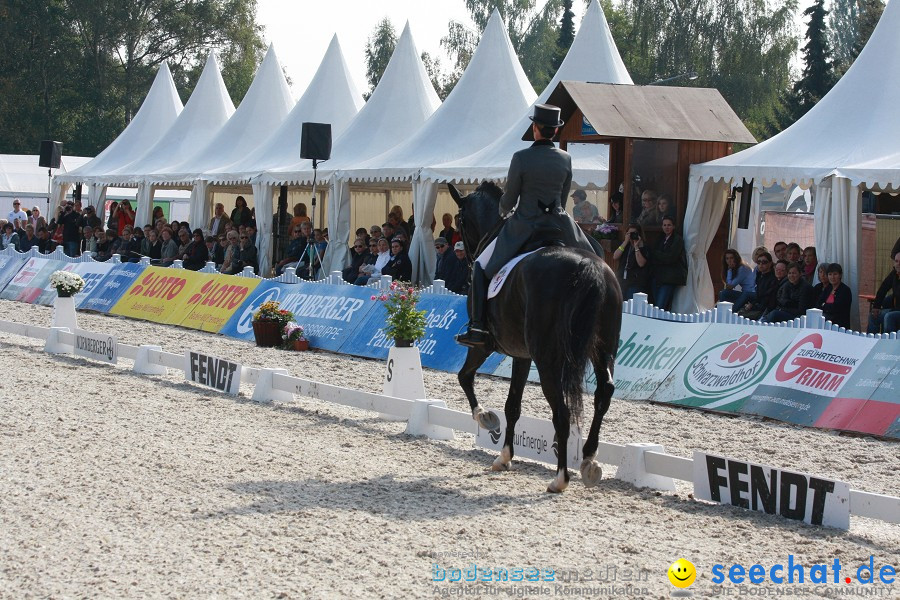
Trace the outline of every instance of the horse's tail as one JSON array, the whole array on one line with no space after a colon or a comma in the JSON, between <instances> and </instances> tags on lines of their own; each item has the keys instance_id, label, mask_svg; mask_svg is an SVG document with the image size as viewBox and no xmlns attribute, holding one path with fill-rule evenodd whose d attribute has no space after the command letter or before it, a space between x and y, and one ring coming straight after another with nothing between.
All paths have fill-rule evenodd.
<instances>
[{"instance_id":1,"label":"horse's tail","mask_svg":"<svg viewBox=\"0 0 900 600\"><path fill-rule=\"evenodd\" d=\"M594 259L586 257L579 262L572 275L571 291L567 304L569 313L561 315L560 325L557 329L558 338L556 347L564 353L562 373L562 387L572 422L580 421L583 408L583 385L587 364L593 360L597 345L595 339L598 333L603 300L605 296L605 283L601 263Z\"/></svg>"}]
</instances>

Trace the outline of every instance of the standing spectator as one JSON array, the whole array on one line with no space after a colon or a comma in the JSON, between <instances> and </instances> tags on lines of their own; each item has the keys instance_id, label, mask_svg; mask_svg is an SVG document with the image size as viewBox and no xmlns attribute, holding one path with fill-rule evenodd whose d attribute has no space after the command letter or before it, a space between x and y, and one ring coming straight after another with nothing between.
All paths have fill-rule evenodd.
<instances>
[{"instance_id":1,"label":"standing spectator","mask_svg":"<svg viewBox=\"0 0 900 600\"><path fill-rule=\"evenodd\" d=\"M28 220L28 216L26 212L21 209L21 205L19 199L15 198L13 202L13 210L9 212L7 217L8 223L12 224L14 228L14 231L16 231L24 227L24 226Z\"/></svg>"},{"instance_id":2,"label":"standing spectator","mask_svg":"<svg viewBox=\"0 0 900 600\"><path fill-rule=\"evenodd\" d=\"M353 252L350 265L342 270L342 276L343 280L349 283L353 283L359 275L359 269L370 255L364 238L359 237L354 241L353 248Z\"/></svg>"},{"instance_id":3,"label":"standing spectator","mask_svg":"<svg viewBox=\"0 0 900 600\"><path fill-rule=\"evenodd\" d=\"M210 221L208 229L210 235L217 237L224 234L225 232L226 225L231 223L231 219L225 214L224 204L216 202L214 210L214 215Z\"/></svg>"},{"instance_id":4,"label":"standing spectator","mask_svg":"<svg viewBox=\"0 0 900 600\"><path fill-rule=\"evenodd\" d=\"M623 211L622 207L623 199L623 193L617 191L610 196L610 208L608 222L615 224L621 224L623 221Z\"/></svg>"},{"instance_id":5,"label":"standing spectator","mask_svg":"<svg viewBox=\"0 0 900 600\"><path fill-rule=\"evenodd\" d=\"M183 268L195 271L202 269L209 258L209 252L204 237L202 229L198 228L193 231L192 239L188 244L182 256L181 255Z\"/></svg>"},{"instance_id":6,"label":"standing spectator","mask_svg":"<svg viewBox=\"0 0 900 600\"><path fill-rule=\"evenodd\" d=\"M651 251L652 273L652 283L654 302L655 306L669 311L676 286L682 286L686 284L687 272L687 264L683 241L680 235L675 232L674 220L667 216L662 218L662 230L663 234Z\"/></svg>"},{"instance_id":7,"label":"standing spectator","mask_svg":"<svg viewBox=\"0 0 900 600\"><path fill-rule=\"evenodd\" d=\"M675 213L675 208L672 203L669 195L665 193L660 195L657 201L657 210L660 220L666 217L670 217L674 219Z\"/></svg>"},{"instance_id":8,"label":"standing spectator","mask_svg":"<svg viewBox=\"0 0 900 600\"><path fill-rule=\"evenodd\" d=\"M745 318L758 320L767 312L774 309L777 303L777 293L780 283L776 278L773 267L772 256L766 250L757 255L755 260L757 267L755 275L756 291L756 299L746 303L740 313Z\"/></svg>"},{"instance_id":9,"label":"standing spectator","mask_svg":"<svg viewBox=\"0 0 900 600\"><path fill-rule=\"evenodd\" d=\"M162 230L161 238L162 244L160 254L160 266L171 266L178 255L178 245L172 236L172 230L165 226Z\"/></svg>"},{"instance_id":10,"label":"standing spectator","mask_svg":"<svg viewBox=\"0 0 900 600\"><path fill-rule=\"evenodd\" d=\"M453 237L453 235L457 232L453 226L453 216L449 213L444 213L442 216L442 229L439 233L439 237L442 237L449 242Z\"/></svg>"},{"instance_id":11,"label":"standing spectator","mask_svg":"<svg viewBox=\"0 0 900 600\"><path fill-rule=\"evenodd\" d=\"M880 328L885 334L900 330L900 250L894 254L894 268L883 281L876 293L875 299L871 306L871 312L868 322L867 333L879 333ZM893 299L889 307L885 307L885 299L888 292L892 292Z\"/></svg>"},{"instance_id":12,"label":"standing spectator","mask_svg":"<svg viewBox=\"0 0 900 600\"><path fill-rule=\"evenodd\" d=\"M849 287L842 282L842 266L837 263L826 265L826 270L828 282L817 299L817 307L822 310L825 318L835 324L846 329L850 329L850 312L852 300L852 293Z\"/></svg>"},{"instance_id":13,"label":"standing spectator","mask_svg":"<svg viewBox=\"0 0 900 600\"><path fill-rule=\"evenodd\" d=\"M246 225L251 221L252 217L251 212L244 197L242 196L237 196L235 200L235 207L231 213L230 219L234 226L238 227L242 225Z\"/></svg>"},{"instance_id":14,"label":"standing spectator","mask_svg":"<svg viewBox=\"0 0 900 600\"><path fill-rule=\"evenodd\" d=\"M633 224L628 227L624 240L614 253L614 259L618 260L618 275L623 295L623 301L631 300L635 293L648 293L650 281L650 256L643 239L643 231L640 224Z\"/></svg>"},{"instance_id":15,"label":"standing spectator","mask_svg":"<svg viewBox=\"0 0 900 600\"><path fill-rule=\"evenodd\" d=\"M452 292L462 295L467 295L469 288L469 277L471 265L466 254L464 243L461 241L454 244L454 252L452 256L448 252L445 261L446 265L445 270L445 287Z\"/></svg>"},{"instance_id":16,"label":"standing spectator","mask_svg":"<svg viewBox=\"0 0 900 600\"><path fill-rule=\"evenodd\" d=\"M391 258L382 270L382 274L391 276L394 280L407 281L411 281L412 265L405 248L403 241L396 237L391 242Z\"/></svg>"},{"instance_id":17,"label":"standing spectator","mask_svg":"<svg viewBox=\"0 0 900 600\"><path fill-rule=\"evenodd\" d=\"M293 216L290 222L291 229L295 228L304 222L310 222L310 218L307 214L307 206L303 203L296 203L293 208Z\"/></svg>"},{"instance_id":18,"label":"standing spectator","mask_svg":"<svg viewBox=\"0 0 900 600\"><path fill-rule=\"evenodd\" d=\"M28 218L28 222L32 224L34 231L36 232L42 227L47 227L47 223L45 219L40 212L40 208L35 205L32 209L31 214Z\"/></svg>"},{"instance_id":19,"label":"standing spectator","mask_svg":"<svg viewBox=\"0 0 900 600\"><path fill-rule=\"evenodd\" d=\"M659 214L657 208L657 196L655 192L651 190L645 190L641 196L642 210L636 221L643 227L654 226L659 225Z\"/></svg>"},{"instance_id":20,"label":"standing spectator","mask_svg":"<svg viewBox=\"0 0 900 600\"><path fill-rule=\"evenodd\" d=\"M787 278L787 282L781 285L777 293L777 301L776 308L762 317L761 321L775 323L791 320L805 314L806 310L814 306L814 302L812 286L802 276L801 271L802 267L798 262L789 263Z\"/></svg>"},{"instance_id":21,"label":"standing spectator","mask_svg":"<svg viewBox=\"0 0 900 600\"><path fill-rule=\"evenodd\" d=\"M93 232L102 226L102 221L96 214L94 207L89 204L83 211L80 223L82 229L86 226L90 226Z\"/></svg>"},{"instance_id":22,"label":"standing spectator","mask_svg":"<svg viewBox=\"0 0 900 600\"><path fill-rule=\"evenodd\" d=\"M118 211L117 226L117 234L121 236L123 234L125 227L131 227L133 231L135 212L131 206L130 201L124 200L119 203L117 210Z\"/></svg>"},{"instance_id":23,"label":"standing spectator","mask_svg":"<svg viewBox=\"0 0 900 600\"><path fill-rule=\"evenodd\" d=\"M107 230L113 230L118 231L118 202L113 201L109 206L108 211L108 216L107 220L106 225Z\"/></svg>"},{"instance_id":24,"label":"standing spectator","mask_svg":"<svg viewBox=\"0 0 900 600\"><path fill-rule=\"evenodd\" d=\"M74 210L74 204L71 200L58 208L57 223L63 227L62 236L63 248L66 255L71 257L75 257L79 255L81 237L80 228L80 223L81 215Z\"/></svg>"},{"instance_id":25,"label":"standing spectator","mask_svg":"<svg viewBox=\"0 0 900 600\"><path fill-rule=\"evenodd\" d=\"M719 294L719 301L733 302L732 312L738 312L748 301L752 302L756 300L756 286L755 277L751 269L744 264L739 253L733 249L729 249L724 252L722 277L725 288ZM740 288L739 292L736 288Z\"/></svg>"},{"instance_id":26,"label":"standing spectator","mask_svg":"<svg viewBox=\"0 0 900 600\"><path fill-rule=\"evenodd\" d=\"M817 266L817 256L815 247L809 246L803 250L803 254L804 274L803 272L804 277L809 283L814 285L815 281Z\"/></svg>"},{"instance_id":27,"label":"standing spectator","mask_svg":"<svg viewBox=\"0 0 900 600\"><path fill-rule=\"evenodd\" d=\"M787 243L783 241L777 241L773 247L774 259L777 262L781 260L787 260L786 254L787 250Z\"/></svg>"}]
</instances>

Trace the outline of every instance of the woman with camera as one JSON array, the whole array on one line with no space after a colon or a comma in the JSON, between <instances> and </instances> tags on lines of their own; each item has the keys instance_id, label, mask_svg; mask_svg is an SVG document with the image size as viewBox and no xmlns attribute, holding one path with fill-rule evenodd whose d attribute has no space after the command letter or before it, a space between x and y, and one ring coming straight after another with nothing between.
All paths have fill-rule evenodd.
<instances>
[{"instance_id":1,"label":"woman with camera","mask_svg":"<svg viewBox=\"0 0 900 600\"><path fill-rule=\"evenodd\" d=\"M134 223L135 213L128 200L122 200L114 210L111 218L115 220L116 224L116 233L121 236L123 234L125 227L133 227Z\"/></svg>"},{"instance_id":2,"label":"woman with camera","mask_svg":"<svg viewBox=\"0 0 900 600\"><path fill-rule=\"evenodd\" d=\"M649 252L644 243L642 226L634 222L628 228L625 239L614 253L614 259L618 260L618 275L624 301L630 300L635 293L648 293L650 279Z\"/></svg>"}]
</instances>

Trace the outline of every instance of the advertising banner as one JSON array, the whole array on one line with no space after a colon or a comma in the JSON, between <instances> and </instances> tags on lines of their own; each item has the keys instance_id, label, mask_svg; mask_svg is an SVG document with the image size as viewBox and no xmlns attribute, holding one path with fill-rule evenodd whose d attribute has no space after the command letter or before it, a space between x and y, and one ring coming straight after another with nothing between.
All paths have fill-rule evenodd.
<instances>
[{"instance_id":1,"label":"advertising banner","mask_svg":"<svg viewBox=\"0 0 900 600\"><path fill-rule=\"evenodd\" d=\"M200 274L202 276L200 287L190 297L187 302L187 309L191 311L181 320L180 325L186 327L211 332L218 332L243 304L250 294L259 284L261 280L230 275L212 274Z\"/></svg>"},{"instance_id":2,"label":"advertising banner","mask_svg":"<svg viewBox=\"0 0 900 600\"><path fill-rule=\"evenodd\" d=\"M33 257L28 259L16 275L12 278L3 291L0 298L35 304L48 284L50 276L53 272L60 270L67 265L72 264L65 261Z\"/></svg>"},{"instance_id":3,"label":"advertising banner","mask_svg":"<svg viewBox=\"0 0 900 600\"><path fill-rule=\"evenodd\" d=\"M0 291L4 290L4 289L9 282L19 271L25 263L27 259L21 256L15 256L0 254Z\"/></svg>"},{"instance_id":4,"label":"advertising banner","mask_svg":"<svg viewBox=\"0 0 900 600\"><path fill-rule=\"evenodd\" d=\"M85 281L85 286L82 291L75 295L76 306L81 301L87 297L111 269L113 265L102 262L85 262L83 263L65 263L59 270L76 273L82 276ZM37 304L48 306L52 306L57 295L57 290L51 286L48 279L47 284L35 302Z\"/></svg>"},{"instance_id":5,"label":"advertising banner","mask_svg":"<svg viewBox=\"0 0 900 600\"><path fill-rule=\"evenodd\" d=\"M773 368L785 350L796 336L796 330L752 325L711 324L653 396L653 400L686 406L693 406L726 412L738 412L744 402Z\"/></svg>"},{"instance_id":6,"label":"advertising banner","mask_svg":"<svg viewBox=\"0 0 900 600\"><path fill-rule=\"evenodd\" d=\"M790 345L743 406L741 412L755 414L802 425L811 426L818 421L855 373L876 344L877 340L828 331L793 330L795 338Z\"/></svg>"},{"instance_id":7,"label":"advertising banner","mask_svg":"<svg viewBox=\"0 0 900 600\"><path fill-rule=\"evenodd\" d=\"M242 371L242 364L224 359L187 350L185 354L185 362L184 371L186 380L223 392L233 395L238 395Z\"/></svg>"},{"instance_id":8,"label":"advertising banner","mask_svg":"<svg viewBox=\"0 0 900 600\"><path fill-rule=\"evenodd\" d=\"M558 459L555 429L551 421L522 416L516 423L513 447L514 456L518 458L527 458L556 466ZM506 419L503 412L493 411L500 418L500 427L489 431L479 427L476 436L476 447L499 451L503 448L506 428ZM571 425L567 446L567 463L570 468L579 468L582 460L581 452L583 443L580 431L577 426Z\"/></svg>"},{"instance_id":9,"label":"advertising banner","mask_svg":"<svg viewBox=\"0 0 900 600\"><path fill-rule=\"evenodd\" d=\"M118 351L117 340L115 336L97 333L76 328L74 333L75 337L74 350L75 355L111 364L117 364L118 356Z\"/></svg>"},{"instance_id":10,"label":"advertising banner","mask_svg":"<svg viewBox=\"0 0 900 600\"><path fill-rule=\"evenodd\" d=\"M694 451L693 459L694 496L698 499L725 504L781 516L815 525L822 525L843 529L850 529L850 491L849 484L776 468Z\"/></svg>"},{"instance_id":11,"label":"advertising banner","mask_svg":"<svg viewBox=\"0 0 900 600\"><path fill-rule=\"evenodd\" d=\"M108 313L166 324L179 324L187 312L187 302L210 275L198 273L194 271L151 266L146 268L142 275L138 278Z\"/></svg>"},{"instance_id":12,"label":"advertising banner","mask_svg":"<svg viewBox=\"0 0 900 600\"><path fill-rule=\"evenodd\" d=\"M110 264L110 270L94 288L83 294L76 295L76 299L83 297L76 302L76 307L81 310L88 310L106 313L115 304L147 267L138 263Z\"/></svg>"}]
</instances>

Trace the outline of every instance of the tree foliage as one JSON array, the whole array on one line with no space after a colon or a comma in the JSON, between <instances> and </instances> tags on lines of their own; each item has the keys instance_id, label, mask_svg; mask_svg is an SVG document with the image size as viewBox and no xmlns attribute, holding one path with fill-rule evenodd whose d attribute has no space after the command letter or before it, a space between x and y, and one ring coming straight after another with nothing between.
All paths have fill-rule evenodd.
<instances>
[{"instance_id":1,"label":"tree foliage","mask_svg":"<svg viewBox=\"0 0 900 600\"><path fill-rule=\"evenodd\" d=\"M799 80L793 86L793 97L789 107L794 111L791 116L794 121L800 118L814 106L833 86L835 82L826 27L826 17L828 13L824 7L824 0L816 0L804 11L803 15L809 18L806 35L806 43L802 50L803 69Z\"/></svg>"},{"instance_id":2,"label":"tree foliage","mask_svg":"<svg viewBox=\"0 0 900 600\"><path fill-rule=\"evenodd\" d=\"M573 0L564 0L558 36L556 42L556 55L554 59L553 68L554 72L559 69L566 55L574 40L575 34L575 28L573 6Z\"/></svg>"},{"instance_id":3,"label":"tree foliage","mask_svg":"<svg viewBox=\"0 0 900 600\"><path fill-rule=\"evenodd\" d=\"M858 55L869 39L880 19L885 7L883 0L857 0L858 6L859 20L857 26L857 38L854 56Z\"/></svg>"},{"instance_id":4,"label":"tree foliage","mask_svg":"<svg viewBox=\"0 0 900 600\"><path fill-rule=\"evenodd\" d=\"M857 0L832 0L828 24L829 40L833 55L833 63L835 71L842 74L847 70L854 60L857 54L857 45L859 33L859 6Z\"/></svg>"},{"instance_id":5,"label":"tree foliage","mask_svg":"<svg viewBox=\"0 0 900 600\"><path fill-rule=\"evenodd\" d=\"M378 84L385 70L396 47L397 37L394 27L389 18L385 17L378 23L367 41L365 52L366 76L369 87L369 91L363 95L367 101Z\"/></svg>"},{"instance_id":6,"label":"tree foliage","mask_svg":"<svg viewBox=\"0 0 900 600\"><path fill-rule=\"evenodd\" d=\"M6 0L0 7L0 128L6 132L2 152L35 153L41 139L62 139L67 154L96 155L119 134L137 111L161 63L168 62L182 98L186 100L201 71L208 49L218 50L226 84L236 100L244 97L265 49L256 20L256 0L43 0Z\"/></svg>"}]
</instances>

